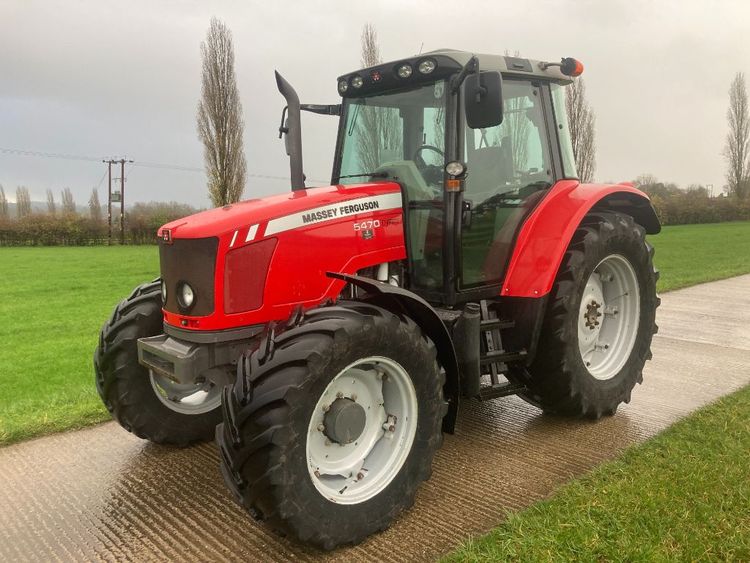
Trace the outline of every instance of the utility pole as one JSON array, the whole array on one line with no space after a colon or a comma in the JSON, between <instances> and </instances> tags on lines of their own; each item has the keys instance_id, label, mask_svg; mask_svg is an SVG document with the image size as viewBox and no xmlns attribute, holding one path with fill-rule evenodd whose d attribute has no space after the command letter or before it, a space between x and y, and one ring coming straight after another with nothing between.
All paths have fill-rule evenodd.
<instances>
[{"instance_id":1,"label":"utility pole","mask_svg":"<svg viewBox=\"0 0 750 563\"><path fill-rule=\"evenodd\" d=\"M107 205L108 213L108 244L112 245L112 203L120 202L120 244L124 246L125 240L124 207L125 163L131 163L134 161L122 158L118 160L117 159L103 160L102 162L108 164L108 201ZM120 192L112 193L112 165L120 163Z\"/></svg>"},{"instance_id":2,"label":"utility pole","mask_svg":"<svg viewBox=\"0 0 750 563\"><path fill-rule=\"evenodd\" d=\"M107 200L108 218L108 245L111 245L112 233L112 215L111 211L112 195L112 173L111 175L112 163L114 161L108 161L104 160L102 161L108 164L108 196Z\"/></svg>"},{"instance_id":3,"label":"utility pole","mask_svg":"<svg viewBox=\"0 0 750 563\"><path fill-rule=\"evenodd\" d=\"M125 164L125 159L120 159L121 169L121 184L120 207L120 241L121 245L124 245L125 241L124 209L124 198L125 176L124 170Z\"/></svg>"}]
</instances>

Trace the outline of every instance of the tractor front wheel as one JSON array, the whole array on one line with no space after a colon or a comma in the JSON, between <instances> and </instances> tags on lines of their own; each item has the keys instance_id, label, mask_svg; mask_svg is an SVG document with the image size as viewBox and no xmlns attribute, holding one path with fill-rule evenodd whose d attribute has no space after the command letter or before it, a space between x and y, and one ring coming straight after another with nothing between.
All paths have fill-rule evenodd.
<instances>
[{"instance_id":1,"label":"tractor front wheel","mask_svg":"<svg viewBox=\"0 0 750 563\"><path fill-rule=\"evenodd\" d=\"M161 444L185 446L195 442L210 440L221 418L220 389L211 383L181 384L170 381L165 377L151 372L138 362L137 339L157 335L163 333L163 321L160 279L138 287L116 307L111 317L101 330L99 344L94 354L94 364L97 390L106 407L121 426L139 437Z\"/></svg>"},{"instance_id":2,"label":"tractor front wheel","mask_svg":"<svg viewBox=\"0 0 750 563\"><path fill-rule=\"evenodd\" d=\"M386 528L401 511L413 504L418 485L430 476L432 459L442 440L441 422L446 410L442 392L444 377L437 365L435 347L409 318L400 318L386 310L360 302L342 302L338 305L315 309L277 335L264 338L258 350L240 360L235 386L224 388L224 423L216 428L224 478L238 501L255 517L264 519L279 532L328 550L342 544L359 542L372 533Z\"/></svg>"},{"instance_id":3,"label":"tractor front wheel","mask_svg":"<svg viewBox=\"0 0 750 563\"><path fill-rule=\"evenodd\" d=\"M587 216L577 230L565 255L551 293L535 358L524 379L529 391L524 398L550 413L595 418L613 414L621 402L629 402L633 387L642 381L642 371L645 363L651 356L650 348L652 336L656 331L655 314L659 301L656 292L658 273L652 264L653 248L646 242L644 229L629 216L620 213L594 212Z\"/></svg>"}]
</instances>

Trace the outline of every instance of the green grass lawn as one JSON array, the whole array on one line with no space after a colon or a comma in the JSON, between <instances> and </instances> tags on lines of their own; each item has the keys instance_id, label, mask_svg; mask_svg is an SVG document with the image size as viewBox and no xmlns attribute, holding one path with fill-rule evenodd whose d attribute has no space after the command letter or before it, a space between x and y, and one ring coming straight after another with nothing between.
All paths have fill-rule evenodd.
<instances>
[{"instance_id":1,"label":"green grass lawn","mask_svg":"<svg viewBox=\"0 0 750 563\"><path fill-rule=\"evenodd\" d=\"M449 561L750 561L750 391L748 387L705 408L677 423L652 440L630 449L617 460L601 465L590 474L565 486L552 497L518 513L510 514L505 522L486 536L466 543L447 557Z\"/></svg>"},{"instance_id":2,"label":"green grass lawn","mask_svg":"<svg viewBox=\"0 0 750 563\"><path fill-rule=\"evenodd\" d=\"M127 296L137 284L153 279L158 273L158 253L155 246L142 247L38 248L0 248L0 411L0 445L51 432L74 428L109 419L96 394L93 379L92 356L99 330L118 301ZM658 288L662 291L750 272L750 222L670 227L650 239L657 249L656 261L663 274Z\"/></svg>"},{"instance_id":3,"label":"green grass lawn","mask_svg":"<svg viewBox=\"0 0 750 563\"><path fill-rule=\"evenodd\" d=\"M158 251L155 246L141 247L34 248L0 248L0 389L0 445L42 434L92 424L109 418L95 390L92 359L101 326L111 313L113 307L139 283L152 280L158 275Z\"/></svg>"}]
</instances>

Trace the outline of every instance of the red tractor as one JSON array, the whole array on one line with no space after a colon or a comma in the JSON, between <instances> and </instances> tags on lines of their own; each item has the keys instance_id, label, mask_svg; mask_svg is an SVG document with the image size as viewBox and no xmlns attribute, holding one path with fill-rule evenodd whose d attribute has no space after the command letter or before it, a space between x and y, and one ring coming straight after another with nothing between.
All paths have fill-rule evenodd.
<instances>
[{"instance_id":1,"label":"red tractor","mask_svg":"<svg viewBox=\"0 0 750 563\"><path fill-rule=\"evenodd\" d=\"M568 58L559 63L441 50L342 75L337 82L340 105L303 105L290 85L277 73L277 84L287 103L281 122L291 166L291 192L214 209L167 224L158 231L161 279L141 286L119 305L103 328L95 357L96 384L106 407L126 430L154 442L183 446L216 436L223 475L237 502L281 532L326 549L360 540L386 527L413 502L417 488L427 477L444 432L453 432L460 402L517 395L548 413L593 419L613 414L640 381L655 328L657 274L646 235L660 232L660 224L647 197L629 184L579 184L564 105L564 86L582 71L581 63ZM331 187L306 188L301 155L300 114L302 110L340 116Z\"/></svg>"}]
</instances>

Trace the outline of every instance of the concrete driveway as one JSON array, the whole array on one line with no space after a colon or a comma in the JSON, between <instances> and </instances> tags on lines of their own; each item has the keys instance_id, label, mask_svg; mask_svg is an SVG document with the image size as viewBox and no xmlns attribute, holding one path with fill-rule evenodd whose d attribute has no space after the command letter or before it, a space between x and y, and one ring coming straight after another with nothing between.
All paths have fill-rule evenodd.
<instances>
[{"instance_id":1,"label":"concrete driveway","mask_svg":"<svg viewBox=\"0 0 750 563\"><path fill-rule=\"evenodd\" d=\"M211 444L178 451L139 441L112 422L86 430L47 437L0 449L0 560L262 560L303 560L318 559L407 561L435 559L472 534L481 534L500 522L507 511L517 510L547 496L566 481L617 455L625 448L646 439L693 410L750 382L750 275L665 294L657 318L661 329L653 344L654 360L648 364L643 385L635 390L631 404L622 407L615 416L596 423L549 418L515 397L487 403L466 403L455 436L448 436L436 459L432 479L420 490L415 507L388 530L355 547L325 554L288 542L250 518L230 500L219 473L217 451Z\"/></svg>"}]
</instances>

